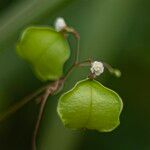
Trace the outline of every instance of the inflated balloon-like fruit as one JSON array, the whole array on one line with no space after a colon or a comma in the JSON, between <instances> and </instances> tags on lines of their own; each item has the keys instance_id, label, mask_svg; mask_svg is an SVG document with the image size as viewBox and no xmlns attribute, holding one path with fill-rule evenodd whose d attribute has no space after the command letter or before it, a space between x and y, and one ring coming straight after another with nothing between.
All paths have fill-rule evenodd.
<instances>
[{"instance_id":1,"label":"inflated balloon-like fruit","mask_svg":"<svg viewBox=\"0 0 150 150\"><path fill-rule=\"evenodd\" d=\"M64 94L60 97L57 109L59 115L62 121L65 126L74 129L83 129L81 128L93 129L97 130L101 132L107 132L111 131L116 128L119 124L120 123L119 118L121 112L123 107L123 104L121 99L118 94L111 90L105 87L97 81L95 80L86 79L86 80L81 81L76 84L75 87L68 92Z\"/></svg>"},{"instance_id":2,"label":"inflated balloon-like fruit","mask_svg":"<svg viewBox=\"0 0 150 150\"><path fill-rule=\"evenodd\" d=\"M17 51L20 56L30 63L37 76L42 80L56 80L62 76L63 72L63 66L67 59L69 58L70 54L70 49L69 45L67 41L62 34L49 27L28 27L23 33L17 45Z\"/></svg>"}]
</instances>

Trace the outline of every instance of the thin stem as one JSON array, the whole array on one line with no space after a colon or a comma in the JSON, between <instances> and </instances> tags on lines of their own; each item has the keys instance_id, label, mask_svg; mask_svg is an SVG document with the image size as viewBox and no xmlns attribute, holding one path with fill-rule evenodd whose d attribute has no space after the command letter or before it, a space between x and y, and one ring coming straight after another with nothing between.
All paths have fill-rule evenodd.
<instances>
[{"instance_id":1,"label":"thin stem","mask_svg":"<svg viewBox=\"0 0 150 150\"><path fill-rule=\"evenodd\" d=\"M77 40L77 49L75 57L75 63L78 63L79 59L80 45L80 36L78 32L73 28L67 26L64 28L64 32L65 31L74 35L74 36Z\"/></svg>"},{"instance_id":2,"label":"thin stem","mask_svg":"<svg viewBox=\"0 0 150 150\"><path fill-rule=\"evenodd\" d=\"M76 63L73 64L70 68L66 74L64 78L65 81L68 77L76 67L80 67L89 66L91 65L91 59L87 59L87 60Z\"/></svg>"},{"instance_id":3,"label":"thin stem","mask_svg":"<svg viewBox=\"0 0 150 150\"><path fill-rule=\"evenodd\" d=\"M40 108L39 113L36 124L33 135L32 142L32 150L36 150L36 139L40 124L40 123L42 119L43 114L46 102L47 102L48 96L53 94L53 92L55 92L58 88L60 84L59 82L61 82L61 80L58 80L52 84L47 88L45 92L42 96Z\"/></svg>"},{"instance_id":4,"label":"thin stem","mask_svg":"<svg viewBox=\"0 0 150 150\"><path fill-rule=\"evenodd\" d=\"M47 86L46 86L44 87L43 87L39 89L33 93L27 96L23 99L9 108L8 111L5 112L0 115L0 122L1 122L12 114L14 113L26 104L34 98L36 97L45 90Z\"/></svg>"},{"instance_id":5,"label":"thin stem","mask_svg":"<svg viewBox=\"0 0 150 150\"><path fill-rule=\"evenodd\" d=\"M77 38L77 48L75 61L77 63L79 61L79 57L80 47L80 38Z\"/></svg>"},{"instance_id":6,"label":"thin stem","mask_svg":"<svg viewBox=\"0 0 150 150\"><path fill-rule=\"evenodd\" d=\"M113 73L113 69L114 70L112 66L105 62L103 62L104 66L107 68L110 73Z\"/></svg>"},{"instance_id":7,"label":"thin stem","mask_svg":"<svg viewBox=\"0 0 150 150\"><path fill-rule=\"evenodd\" d=\"M113 68L112 66L104 62L103 63L104 65L108 70L111 74L117 77L120 77L121 75L121 71L118 69Z\"/></svg>"},{"instance_id":8,"label":"thin stem","mask_svg":"<svg viewBox=\"0 0 150 150\"><path fill-rule=\"evenodd\" d=\"M45 95L44 93L40 107L39 113L36 124L35 129L33 134L32 145L32 150L36 150L36 139L39 127L42 117L46 102L47 102L47 99L49 95L49 93L46 89Z\"/></svg>"},{"instance_id":9,"label":"thin stem","mask_svg":"<svg viewBox=\"0 0 150 150\"><path fill-rule=\"evenodd\" d=\"M92 60L91 59L87 59L87 60L82 61L77 64L77 66L81 67L84 66L90 66L92 62Z\"/></svg>"}]
</instances>

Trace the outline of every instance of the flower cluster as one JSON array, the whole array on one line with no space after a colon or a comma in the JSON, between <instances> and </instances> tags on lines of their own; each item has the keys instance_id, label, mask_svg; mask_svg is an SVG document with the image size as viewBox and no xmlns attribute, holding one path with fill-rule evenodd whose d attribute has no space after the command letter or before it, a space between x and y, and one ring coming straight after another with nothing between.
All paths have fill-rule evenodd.
<instances>
[{"instance_id":1,"label":"flower cluster","mask_svg":"<svg viewBox=\"0 0 150 150\"><path fill-rule=\"evenodd\" d=\"M101 62L95 61L91 63L91 69L90 69L92 73L96 75L97 76L98 76L103 73L104 69L103 63Z\"/></svg>"},{"instance_id":2,"label":"flower cluster","mask_svg":"<svg viewBox=\"0 0 150 150\"><path fill-rule=\"evenodd\" d=\"M67 26L64 19L61 17L60 17L56 19L55 23L54 27L55 26L56 31L58 31L58 32L62 30Z\"/></svg>"}]
</instances>

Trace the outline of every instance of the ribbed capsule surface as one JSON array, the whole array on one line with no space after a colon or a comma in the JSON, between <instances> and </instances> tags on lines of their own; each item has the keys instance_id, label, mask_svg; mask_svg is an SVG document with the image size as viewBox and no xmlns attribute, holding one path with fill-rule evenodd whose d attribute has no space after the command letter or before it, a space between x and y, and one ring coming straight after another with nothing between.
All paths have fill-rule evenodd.
<instances>
[{"instance_id":1,"label":"ribbed capsule surface","mask_svg":"<svg viewBox=\"0 0 150 150\"><path fill-rule=\"evenodd\" d=\"M44 80L42 81L51 80L56 80L62 76L64 63L67 61L70 56L70 49L69 45L67 41L62 34L49 27L27 27L29 28L25 29L20 38L17 45L17 53L24 59L31 64L32 68L39 79Z\"/></svg>"},{"instance_id":2,"label":"ribbed capsule surface","mask_svg":"<svg viewBox=\"0 0 150 150\"><path fill-rule=\"evenodd\" d=\"M118 94L111 90L105 87L97 81L95 80L91 80L87 79L77 83L71 90L64 94L60 97L57 109L60 118L65 126L74 129L83 129L81 128L93 129L97 130L101 132L107 132L111 131L117 127L120 123L119 119L123 106L122 100L121 99Z\"/></svg>"}]
</instances>

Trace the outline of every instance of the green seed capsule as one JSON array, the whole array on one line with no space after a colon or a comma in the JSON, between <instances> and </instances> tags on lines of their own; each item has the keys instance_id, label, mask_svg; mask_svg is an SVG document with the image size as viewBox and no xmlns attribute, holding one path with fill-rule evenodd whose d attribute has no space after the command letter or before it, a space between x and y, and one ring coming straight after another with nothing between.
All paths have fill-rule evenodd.
<instances>
[{"instance_id":1,"label":"green seed capsule","mask_svg":"<svg viewBox=\"0 0 150 150\"><path fill-rule=\"evenodd\" d=\"M121 112L123 107L123 104L121 99L118 94L111 90L105 87L97 81L93 80L86 79L77 83L74 88L60 97L57 109L59 115L62 121L65 126L74 129L83 129L81 128L93 129L97 130L101 132L107 132L111 131L116 128L119 124L120 123L119 118Z\"/></svg>"},{"instance_id":2,"label":"green seed capsule","mask_svg":"<svg viewBox=\"0 0 150 150\"><path fill-rule=\"evenodd\" d=\"M53 29L48 27L30 27L26 29L25 29L17 45L17 51L20 56L31 64L32 67L39 79L46 81L47 80L56 80L62 76L63 72L63 66L65 62L66 62L70 55L70 49L69 45L67 41L61 33L57 32Z\"/></svg>"}]
</instances>

